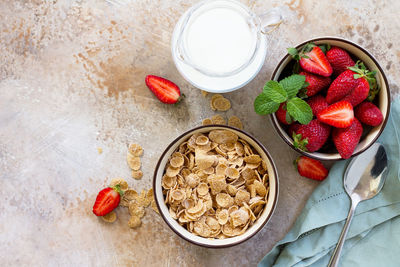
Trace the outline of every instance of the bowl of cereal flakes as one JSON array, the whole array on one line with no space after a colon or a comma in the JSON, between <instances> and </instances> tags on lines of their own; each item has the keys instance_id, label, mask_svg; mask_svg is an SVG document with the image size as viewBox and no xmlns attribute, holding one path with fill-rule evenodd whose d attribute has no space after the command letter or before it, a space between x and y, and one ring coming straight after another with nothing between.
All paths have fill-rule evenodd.
<instances>
[{"instance_id":1,"label":"bowl of cereal flakes","mask_svg":"<svg viewBox=\"0 0 400 267\"><path fill-rule=\"evenodd\" d=\"M229 126L219 125L208 125L195 128L184 133L173 141L162 154L157 164L154 175L153 184L154 195L160 214L169 227L182 238L190 242L204 247L219 248L233 246L243 242L255 235L270 219L277 203L278 193L278 177L275 165L270 155L263 145L253 137L244 131Z\"/></svg>"}]
</instances>

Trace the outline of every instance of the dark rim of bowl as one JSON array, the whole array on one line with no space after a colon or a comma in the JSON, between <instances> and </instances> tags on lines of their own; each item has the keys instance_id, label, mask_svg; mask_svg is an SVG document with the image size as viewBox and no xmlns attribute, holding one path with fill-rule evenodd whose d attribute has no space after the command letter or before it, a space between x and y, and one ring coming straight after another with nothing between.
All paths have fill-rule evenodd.
<instances>
[{"instance_id":1,"label":"dark rim of bowl","mask_svg":"<svg viewBox=\"0 0 400 267\"><path fill-rule=\"evenodd\" d=\"M260 231L270 219L274 212L276 208L279 192L278 175L276 166L271 156L265 147L254 137L248 133L236 128L224 125L217 125L208 125L196 127L189 130L185 132L173 140L162 153L158 161L154 172L153 179L153 190L155 197L157 193L156 186L156 181L157 173L160 167L162 160L173 145L178 142L181 138L190 133L199 129L217 127L237 131L245 135L254 141L261 149L265 153L271 164L275 177L276 182L275 185L275 191L276 193L273 205L271 210L264 222L257 228L253 234L244 239L230 244L222 245L213 245L203 244L192 240L184 236L169 223L165 216L161 211L160 205L157 196L155 199L157 206L163 219L170 228L172 230L179 236L183 239L189 242L199 246L210 248L225 248L234 246L244 242L248 240ZM163 200L165 196L161 196Z\"/></svg>"},{"instance_id":2,"label":"dark rim of bowl","mask_svg":"<svg viewBox=\"0 0 400 267\"><path fill-rule=\"evenodd\" d=\"M346 39L335 37L320 37L305 41L300 44L296 46L297 49L301 47L310 42L321 41L330 41L328 40L340 41L348 44L354 46L364 52L367 56L371 58L379 70L383 78L384 82L386 86L388 106L387 107L387 115L385 118L377 135L367 146L351 156L352 157L356 156L368 149L371 145L375 143L380 136L386 126L390 113L390 109L391 105L390 100L391 99L389 85L387 78L383 70L376 59L366 49L355 43ZM276 119L275 114L271 114L270 118L277 133L291 148L305 156L313 158L318 160L333 161L343 160L342 158L336 159L325 158L317 156L310 152L305 152L295 147L290 141L285 138L278 127ZM280 61L274 70L271 79L275 76L279 68L283 63L290 55L286 54Z\"/></svg>"}]
</instances>

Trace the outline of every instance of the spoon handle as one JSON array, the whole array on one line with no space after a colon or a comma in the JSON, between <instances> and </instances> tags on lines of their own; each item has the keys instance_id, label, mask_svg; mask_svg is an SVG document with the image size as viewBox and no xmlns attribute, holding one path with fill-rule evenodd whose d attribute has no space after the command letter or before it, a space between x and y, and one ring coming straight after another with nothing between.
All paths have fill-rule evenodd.
<instances>
[{"instance_id":1,"label":"spoon handle","mask_svg":"<svg viewBox=\"0 0 400 267\"><path fill-rule=\"evenodd\" d=\"M338 265L340 256L341 254L342 248L344 244L349 228L351 222L354 214L354 212L358 204L358 201L351 201L351 207L348 214L344 227L342 231L338 242L329 262L328 267L335 267Z\"/></svg>"}]
</instances>

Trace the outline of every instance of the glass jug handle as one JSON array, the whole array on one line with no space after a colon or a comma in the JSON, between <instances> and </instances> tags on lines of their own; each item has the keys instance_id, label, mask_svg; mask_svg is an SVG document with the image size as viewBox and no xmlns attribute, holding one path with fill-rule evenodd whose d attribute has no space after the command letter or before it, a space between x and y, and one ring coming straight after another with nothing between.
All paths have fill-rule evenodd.
<instances>
[{"instance_id":1,"label":"glass jug handle","mask_svg":"<svg viewBox=\"0 0 400 267\"><path fill-rule=\"evenodd\" d=\"M283 21L283 17L280 8L272 8L265 13L260 15L259 16L261 23L261 32L264 34L268 34L275 30Z\"/></svg>"}]
</instances>

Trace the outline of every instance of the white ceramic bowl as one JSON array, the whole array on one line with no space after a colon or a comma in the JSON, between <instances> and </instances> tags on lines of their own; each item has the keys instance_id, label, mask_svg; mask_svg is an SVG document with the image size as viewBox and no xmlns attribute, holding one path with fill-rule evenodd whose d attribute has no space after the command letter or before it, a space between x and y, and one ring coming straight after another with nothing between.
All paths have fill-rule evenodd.
<instances>
[{"instance_id":1,"label":"white ceramic bowl","mask_svg":"<svg viewBox=\"0 0 400 267\"><path fill-rule=\"evenodd\" d=\"M378 138L382 132L389 116L390 108L390 93L388 81L381 67L373 56L364 48L346 39L335 37L321 37L305 41L295 47L299 49L309 42L312 42L316 44L328 44L342 48L349 52L359 59L363 61L368 69L377 71L376 77L380 90L377 104L383 115L384 120L379 126L375 127L365 136L361 140L355 149L352 156L355 156L361 153L370 147ZM292 148L302 154L309 157L321 160L342 160L341 156L337 153L306 152L294 147L292 138L288 134L277 119L275 114L271 114L271 119L275 129L282 139ZM284 69L291 60L293 60L290 55L286 55L279 63L272 74L271 80L279 81L279 77Z\"/></svg>"},{"instance_id":2,"label":"white ceramic bowl","mask_svg":"<svg viewBox=\"0 0 400 267\"><path fill-rule=\"evenodd\" d=\"M209 125L207 126L201 126L190 130L184 133L173 141L168 146L162 154L158 162L154 173L153 182L153 189L156 203L162 217L169 227L178 235L182 238L190 242L204 247L219 248L234 246L247 240L256 234L269 220L272 215L277 203L278 195L278 176L276 168L271 156L262 144L249 134L232 127L219 125ZM194 235L183 227L174 219L169 214L168 208L164 202L164 197L162 191L162 187L161 182L168 159L178 146L185 141L192 135L196 133L204 133L217 129L223 129L232 131L251 145L260 155L267 164L267 168L269 175L270 190L269 193L269 199L261 215L251 227L249 227L245 233L239 236L223 239L209 239Z\"/></svg>"}]
</instances>

